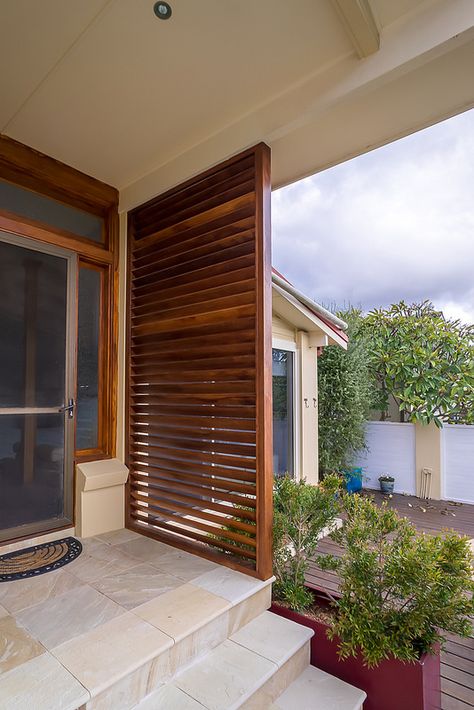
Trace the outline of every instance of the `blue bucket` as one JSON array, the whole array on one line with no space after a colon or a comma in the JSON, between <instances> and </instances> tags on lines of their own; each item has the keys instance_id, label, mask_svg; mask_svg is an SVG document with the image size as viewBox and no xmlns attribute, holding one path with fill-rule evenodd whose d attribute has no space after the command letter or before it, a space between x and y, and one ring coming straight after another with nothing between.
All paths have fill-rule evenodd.
<instances>
[{"instance_id":1,"label":"blue bucket","mask_svg":"<svg viewBox=\"0 0 474 710\"><path fill-rule=\"evenodd\" d=\"M354 493L359 492L362 488L362 467L355 467L353 468L344 470L344 474L346 479L346 490L350 493Z\"/></svg>"}]
</instances>

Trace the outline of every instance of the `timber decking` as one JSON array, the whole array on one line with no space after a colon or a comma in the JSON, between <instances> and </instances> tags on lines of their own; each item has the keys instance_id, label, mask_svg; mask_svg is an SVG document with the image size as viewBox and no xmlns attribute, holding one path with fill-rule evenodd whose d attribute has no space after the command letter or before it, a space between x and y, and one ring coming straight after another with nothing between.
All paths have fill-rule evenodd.
<instances>
[{"instance_id":1,"label":"timber decking","mask_svg":"<svg viewBox=\"0 0 474 710\"><path fill-rule=\"evenodd\" d=\"M441 668L442 710L466 710L474 707L474 637L465 639L449 634L449 640L441 656ZM387 498L389 506L396 509L400 514L409 518L419 530L428 534L439 534L445 529L450 529L474 539L474 506L465 504L455 506L446 501L425 501L412 496L394 494L392 498ZM314 562L307 573L307 583L310 588L330 593L337 591L339 585L337 575L321 571ZM317 550L318 554L341 555L341 548L326 537L320 543ZM375 491L375 500L380 501L386 498Z\"/></svg>"}]
</instances>

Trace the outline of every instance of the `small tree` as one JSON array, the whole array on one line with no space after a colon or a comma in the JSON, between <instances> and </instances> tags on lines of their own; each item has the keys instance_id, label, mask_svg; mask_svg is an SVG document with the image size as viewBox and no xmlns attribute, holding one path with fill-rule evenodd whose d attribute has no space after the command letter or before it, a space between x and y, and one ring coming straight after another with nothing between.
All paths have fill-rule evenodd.
<instances>
[{"instance_id":1,"label":"small tree","mask_svg":"<svg viewBox=\"0 0 474 710\"><path fill-rule=\"evenodd\" d=\"M332 625L329 631L330 638L338 637L340 657L356 656L360 652L368 666L375 666L383 659L393 657L403 660L417 660L422 653L431 651L437 642L443 643L446 631L468 637L472 630L470 618L474 612L472 570L472 556L468 539L451 532L443 536L420 535L408 519L402 518L385 504L381 508L370 499L356 495L345 495L343 505L346 516L342 528L332 533L331 538L345 548L342 557L324 556L317 559L322 568L336 571L341 579L341 598L337 600Z\"/></svg>"},{"instance_id":2,"label":"small tree","mask_svg":"<svg viewBox=\"0 0 474 710\"><path fill-rule=\"evenodd\" d=\"M309 560L314 553L322 530L333 521L338 508L336 492L341 482L336 476L328 476L320 486L313 486L301 481L297 482L287 476L275 481L274 492L273 557L276 581L273 589L275 597L289 605L293 610L302 611L313 603L312 593L305 587L305 577Z\"/></svg>"},{"instance_id":3,"label":"small tree","mask_svg":"<svg viewBox=\"0 0 474 710\"><path fill-rule=\"evenodd\" d=\"M339 471L350 465L354 452L363 449L365 445L365 434L364 427L374 396L375 390L372 377L369 372L367 360L367 345L365 337L361 332L362 318L359 310L352 308L337 314L347 322L349 340L347 352L338 346L327 346L318 360L319 426L319 467L323 474L332 471Z\"/></svg>"},{"instance_id":4,"label":"small tree","mask_svg":"<svg viewBox=\"0 0 474 710\"><path fill-rule=\"evenodd\" d=\"M393 396L398 404L402 421L407 420L424 424L432 422L441 427L443 421L474 424L474 325L464 325L458 320L448 320L427 301L420 304L407 305L402 301L385 309L376 309L367 315L360 331L368 345L367 353L369 367L379 386L379 399L377 407L381 412L381 420L385 419L389 395Z\"/></svg>"}]
</instances>

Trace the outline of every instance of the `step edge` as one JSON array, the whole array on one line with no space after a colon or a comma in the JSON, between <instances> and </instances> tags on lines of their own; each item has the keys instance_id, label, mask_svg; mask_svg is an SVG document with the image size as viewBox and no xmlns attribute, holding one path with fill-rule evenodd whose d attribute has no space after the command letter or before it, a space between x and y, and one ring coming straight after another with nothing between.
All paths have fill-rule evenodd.
<instances>
[{"instance_id":1,"label":"step edge","mask_svg":"<svg viewBox=\"0 0 474 710\"><path fill-rule=\"evenodd\" d=\"M239 597L234 603L218 595L213 595L225 601L228 605L210 618L192 628L187 634L180 635L176 639L158 627L134 613L136 608L124 612L132 615L137 619L168 637L170 641L166 648L154 653L150 652L139 659L133 661L127 669L114 676L112 681L100 685L91 690L65 665L54 654L54 650L49 653L84 687L89 694L89 701L94 699L111 689L127 677L138 671L149 663L166 654L170 653L175 646L213 622L229 613L234 608L246 602L273 582L267 579L264 583L243 598ZM178 676L181 670L185 670L189 666L184 665L176 670L173 675L165 680L161 685L171 682ZM202 660L203 656L198 652L190 662L191 665L194 661ZM228 635L221 643L231 640ZM269 610L261 611L255 618ZM218 644L207 652L222 644ZM187 584L192 584L192 581Z\"/></svg>"}]
</instances>

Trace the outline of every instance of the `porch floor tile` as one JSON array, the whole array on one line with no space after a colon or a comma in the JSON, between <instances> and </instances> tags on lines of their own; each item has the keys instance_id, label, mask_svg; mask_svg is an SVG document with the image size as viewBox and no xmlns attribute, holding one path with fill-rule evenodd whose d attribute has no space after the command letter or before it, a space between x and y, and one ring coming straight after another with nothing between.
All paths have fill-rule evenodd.
<instances>
[{"instance_id":1,"label":"porch floor tile","mask_svg":"<svg viewBox=\"0 0 474 710\"><path fill-rule=\"evenodd\" d=\"M149 560L149 564L151 564L161 571L166 572L175 576L186 582L188 582L205 573L210 571L219 569L218 565L206 559L176 549L161 555L156 559Z\"/></svg>"},{"instance_id":2,"label":"porch floor tile","mask_svg":"<svg viewBox=\"0 0 474 710\"><path fill-rule=\"evenodd\" d=\"M0 619L0 674L4 673L44 653L46 649L37 641L28 634L25 629L18 625L17 621L12 616L5 616Z\"/></svg>"},{"instance_id":3,"label":"porch floor tile","mask_svg":"<svg viewBox=\"0 0 474 710\"><path fill-rule=\"evenodd\" d=\"M72 563L70 564L74 565L81 560L81 557L85 556L89 556L104 563L112 563L117 567L121 569L127 569L140 563L141 559L123 552L117 545L113 545L103 542L101 538L96 538L96 544L88 551L86 546L85 553Z\"/></svg>"},{"instance_id":4,"label":"porch floor tile","mask_svg":"<svg viewBox=\"0 0 474 710\"><path fill-rule=\"evenodd\" d=\"M145 562L149 562L158 561L161 555L168 553L175 549L163 543L156 541L144 536L139 536L139 537L117 545L113 547L136 559Z\"/></svg>"},{"instance_id":5,"label":"porch floor tile","mask_svg":"<svg viewBox=\"0 0 474 710\"><path fill-rule=\"evenodd\" d=\"M90 583L105 576L121 573L124 569L123 565L117 564L114 560L104 561L95 557L83 554L78 559L70 563L70 569L73 575L82 582ZM129 563L128 568L134 567L137 563L129 558Z\"/></svg>"},{"instance_id":6,"label":"porch floor tile","mask_svg":"<svg viewBox=\"0 0 474 710\"><path fill-rule=\"evenodd\" d=\"M21 611L17 613L17 619L29 632L45 646L50 649L77 636L86 632L125 612L123 608L91 587L86 585L80 586L79 580L77 587L61 595Z\"/></svg>"},{"instance_id":7,"label":"porch floor tile","mask_svg":"<svg viewBox=\"0 0 474 710\"><path fill-rule=\"evenodd\" d=\"M162 572L150 564L142 564L121 572L103 577L91 583L98 591L126 609L130 610L163 594L183 584L182 580L169 574Z\"/></svg>"},{"instance_id":8,"label":"porch floor tile","mask_svg":"<svg viewBox=\"0 0 474 710\"><path fill-rule=\"evenodd\" d=\"M10 710L24 710L28 708L35 710L75 710L83 705L89 700L90 694L59 662L48 653L45 653L0 676L0 707Z\"/></svg>"},{"instance_id":9,"label":"porch floor tile","mask_svg":"<svg viewBox=\"0 0 474 710\"><path fill-rule=\"evenodd\" d=\"M133 531L124 528L122 529L102 534L98 538L107 544L111 545L115 545L119 544L135 539L141 539L143 536Z\"/></svg>"},{"instance_id":10,"label":"porch floor tile","mask_svg":"<svg viewBox=\"0 0 474 710\"><path fill-rule=\"evenodd\" d=\"M29 607L43 602L49 599L63 594L70 590L77 588L78 584L77 578L64 569L60 569L37 577L17 580L9 582L4 582L0 584L0 603L8 612L13 613L18 612Z\"/></svg>"}]
</instances>

